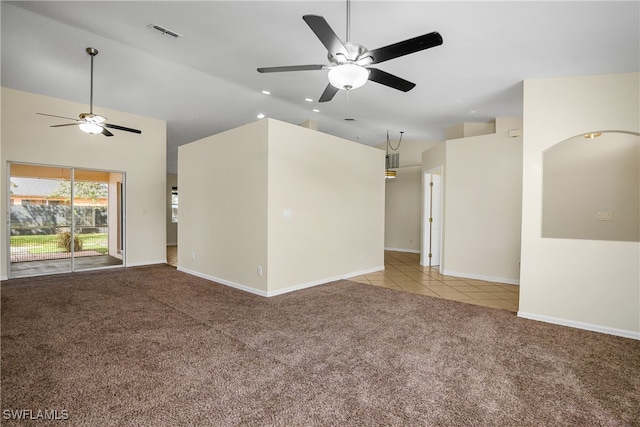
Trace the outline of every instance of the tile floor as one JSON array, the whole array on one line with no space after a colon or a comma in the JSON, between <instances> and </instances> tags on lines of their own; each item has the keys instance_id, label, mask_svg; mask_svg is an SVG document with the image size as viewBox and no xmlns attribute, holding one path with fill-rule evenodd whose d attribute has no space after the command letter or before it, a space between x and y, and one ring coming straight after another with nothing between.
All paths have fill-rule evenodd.
<instances>
[{"instance_id":1,"label":"tile floor","mask_svg":"<svg viewBox=\"0 0 640 427\"><path fill-rule=\"evenodd\" d=\"M177 257L177 245L170 245L172 246L167 246L167 264L168 264L172 266L177 267L178 260Z\"/></svg>"},{"instance_id":2,"label":"tile floor","mask_svg":"<svg viewBox=\"0 0 640 427\"><path fill-rule=\"evenodd\" d=\"M519 297L519 286L493 282L442 275L436 267L424 267L419 264L419 254L390 251L385 251L385 270L351 278L350 280L366 284L435 297L517 312ZM177 266L177 246L168 246L167 251L167 262L171 265Z\"/></svg>"},{"instance_id":3,"label":"tile floor","mask_svg":"<svg viewBox=\"0 0 640 427\"><path fill-rule=\"evenodd\" d=\"M429 296L496 308L517 312L519 297L519 286L493 282L442 275L436 267L424 267L419 264L420 254L389 251L385 251L385 270L378 272L352 278L350 280L362 283L410 292Z\"/></svg>"}]
</instances>

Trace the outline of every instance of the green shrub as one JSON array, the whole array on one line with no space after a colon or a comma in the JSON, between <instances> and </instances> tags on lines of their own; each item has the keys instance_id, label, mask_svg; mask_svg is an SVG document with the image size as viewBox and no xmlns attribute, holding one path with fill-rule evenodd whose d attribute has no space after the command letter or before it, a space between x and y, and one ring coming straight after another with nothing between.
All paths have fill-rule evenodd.
<instances>
[{"instance_id":1,"label":"green shrub","mask_svg":"<svg viewBox=\"0 0 640 427\"><path fill-rule=\"evenodd\" d=\"M62 232L58 234L58 247L65 249L67 252L71 252L71 232ZM82 241L80 240L78 235L75 235L73 241L74 239L74 251L82 251Z\"/></svg>"}]
</instances>

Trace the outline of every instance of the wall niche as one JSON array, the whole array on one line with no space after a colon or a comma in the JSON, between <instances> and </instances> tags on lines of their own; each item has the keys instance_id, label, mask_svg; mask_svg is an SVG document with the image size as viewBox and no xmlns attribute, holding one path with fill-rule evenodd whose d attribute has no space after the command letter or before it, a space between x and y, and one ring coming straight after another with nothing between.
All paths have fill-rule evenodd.
<instances>
[{"instance_id":1,"label":"wall niche","mask_svg":"<svg viewBox=\"0 0 640 427\"><path fill-rule=\"evenodd\" d=\"M551 238L583 239L617 241L640 241L640 136L634 133L611 131L609 132L595 132L576 136L555 144L543 153L543 172L542 237Z\"/></svg>"}]
</instances>

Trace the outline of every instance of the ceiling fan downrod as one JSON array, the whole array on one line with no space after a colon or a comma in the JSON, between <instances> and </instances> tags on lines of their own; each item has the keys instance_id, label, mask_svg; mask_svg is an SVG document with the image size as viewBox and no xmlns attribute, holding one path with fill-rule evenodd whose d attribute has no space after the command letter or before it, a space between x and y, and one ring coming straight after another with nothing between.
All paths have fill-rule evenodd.
<instances>
[{"instance_id":1,"label":"ceiling fan downrod","mask_svg":"<svg viewBox=\"0 0 640 427\"><path fill-rule=\"evenodd\" d=\"M86 47L86 52L91 56L90 77L90 115L93 115L93 73L94 57L98 54L98 50L94 48L90 47L88 47L87 49Z\"/></svg>"},{"instance_id":2,"label":"ceiling fan downrod","mask_svg":"<svg viewBox=\"0 0 640 427\"><path fill-rule=\"evenodd\" d=\"M351 41L350 34L350 26L351 6L351 0L346 0L346 37L345 42L349 42Z\"/></svg>"}]
</instances>

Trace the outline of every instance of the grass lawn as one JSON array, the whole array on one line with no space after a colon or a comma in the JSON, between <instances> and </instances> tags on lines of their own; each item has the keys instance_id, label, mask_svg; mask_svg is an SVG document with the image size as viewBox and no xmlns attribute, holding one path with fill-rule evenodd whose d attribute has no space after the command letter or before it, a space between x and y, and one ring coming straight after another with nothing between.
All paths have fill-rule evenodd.
<instances>
[{"instance_id":1,"label":"grass lawn","mask_svg":"<svg viewBox=\"0 0 640 427\"><path fill-rule=\"evenodd\" d=\"M66 252L65 248L59 247L59 235L30 235L28 236L10 236L10 244L11 248L25 248L31 254L40 254L47 253ZM80 234L76 235L82 242L82 250L92 250L105 255L108 251L108 238L106 233L94 233L90 234Z\"/></svg>"}]
</instances>

